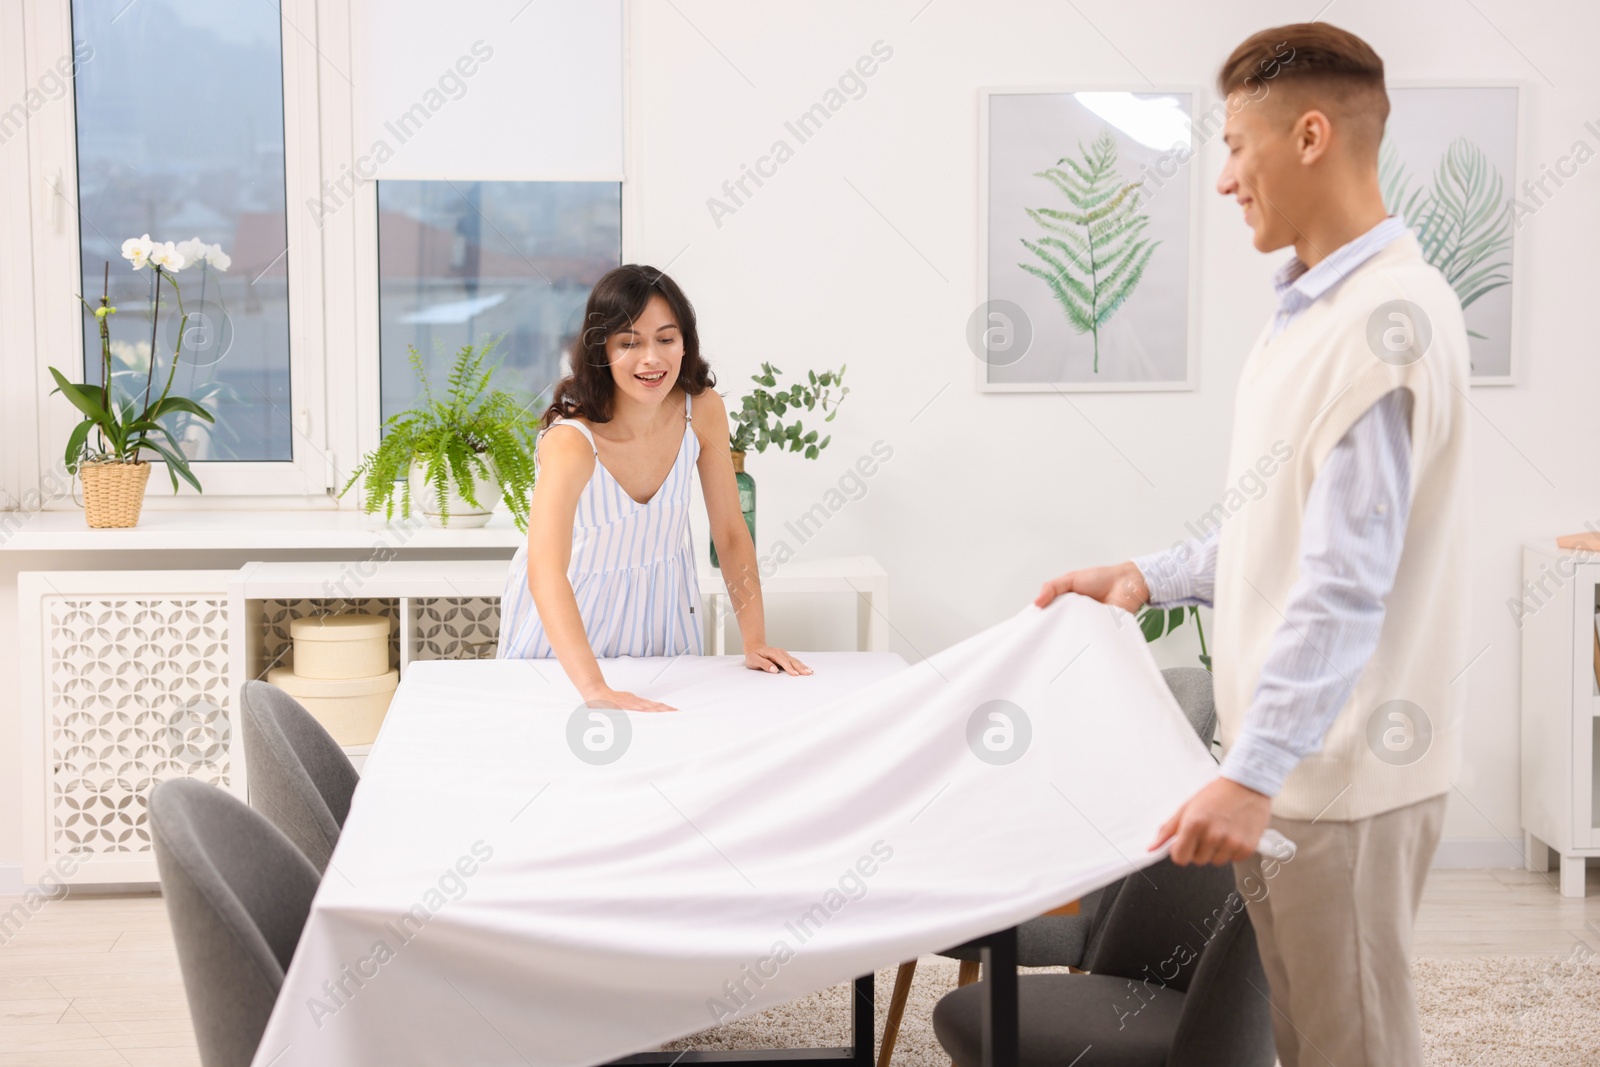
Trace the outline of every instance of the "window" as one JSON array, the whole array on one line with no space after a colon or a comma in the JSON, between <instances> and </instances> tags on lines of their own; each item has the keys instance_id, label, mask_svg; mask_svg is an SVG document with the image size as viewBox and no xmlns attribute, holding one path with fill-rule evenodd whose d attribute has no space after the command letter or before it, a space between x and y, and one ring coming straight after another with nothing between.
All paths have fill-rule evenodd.
<instances>
[{"instance_id":1,"label":"window","mask_svg":"<svg viewBox=\"0 0 1600 1067\"><path fill-rule=\"evenodd\" d=\"M165 367L180 329L168 286L161 295L160 336L150 339L153 273L133 270L120 253L128 237L219 245L231 260L227 269L185 267L177 277L190 318L174 389L206 401L218 421L175 426L205 490L200 502L186 484L172 500L164 472L153 472L147 508L254 507L227 497L259 497L271 508L356 508L359 494L329 500L378 438L382 419L415 403L417 384L407 354L413 345L440 371L462 345L496 339L502 389L547 396L592 283L622 260L623 213L633 209L623 183L623 9L620 0L549 0L508 14L496 5L439 5L430 0L33 0L0 7L0 87L24 103L0 116L0 239L33 264L0 288L0 388L15 448L0 451L0 504L46 482L68 484L61 453L79 416L65 398L49 395L49 365L100 379L98 332L77 294L97 304L108 263L116 369L141 391L152 349ZM506 128L506 100L520 101L514 135ZM61 493L47 506L73 506Z\"/></svg>"},{"instance_id":2,"label":"window","mask_svg":"<svg viewBox=\"0 0 1600 1067\"><path fill-rule=\"evenodd\" d=\"M382 416L385 420L411 406L419 389L408 355L412 346L423 356L430 378L440 382L460 346L497 341L492 360L504 368L496 382L508 391L547 399L560 372L561 354L576 334L589 290L600 276L620 263L621 189L616 182L558 182L382 180L378 190L378 227Z\"/></svg>"},{"instance_id":3,"label":"window","mask_svg":"<svg viewBox=\"0 0 1600 1067\"><path fill-rule=\"evenodd\" d=\"M120 310L113 324L113 373L135 387L147 380L151 355L150 317L156 276L148 269L135 272L121 256L121 241L147 233L156 241L198 240L219 246L232 259L225 272L201 263L178 273L187 321L173 392L201 401L217 416L213 426L184 415L177 431L187 455L198 461L292 461L295 447L292 419L282 42L279 12L273 4L187 0L127 5L73 0L73 46L93 52L76 77L76 139L82 295L95 305L109 264L111 303ZM159 338L154 338L158 372L167 367L181 327L169 286L162 286ZM86 381L98 381L102 371L96 319L83 313Z\"/></svg>"}]
</instances>

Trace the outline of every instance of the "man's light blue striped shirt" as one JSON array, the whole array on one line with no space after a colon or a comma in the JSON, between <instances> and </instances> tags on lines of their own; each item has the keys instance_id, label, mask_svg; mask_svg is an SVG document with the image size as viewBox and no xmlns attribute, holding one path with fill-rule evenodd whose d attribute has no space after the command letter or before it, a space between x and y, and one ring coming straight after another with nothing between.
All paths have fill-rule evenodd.
<instances>
[{"instance_id":1,"label":"man's light blue striped shirt","mask_svg":"<svg viewBox=\"0 0 1600 1067\"><path fill-rule=\"evenodd\" d=\"M1234 739L1222 764L1223 776L1274 797L1299 760L1317 751L1375 650L1402 549L1410 505L1410 392L1398 389L1382 397L1356 421L1325 459L1308 494L1299 549L1301 572L1286 604L1272 606L1282 613L1240 734ZM1274 337L1345 277L1408 230L1402 217L1392 216L1307 269L1296 255L1280 269L1274 281L1279 300L1269 336ZM1205 534L1166 551L1135 558L1157 607L1213 603L1218 526Z\"/></svg>"}]
</instances>

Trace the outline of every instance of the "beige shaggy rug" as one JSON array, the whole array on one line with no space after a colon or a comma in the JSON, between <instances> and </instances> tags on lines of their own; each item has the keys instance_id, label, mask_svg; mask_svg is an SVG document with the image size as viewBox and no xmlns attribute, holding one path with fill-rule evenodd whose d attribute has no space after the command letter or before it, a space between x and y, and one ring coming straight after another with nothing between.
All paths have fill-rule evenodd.
<instances>
[{"instance_id":1,"label":"beige shaggy rug","mask_svg":"<svg viewBox=\"0 0 1600 1067\"><path fill-rule=\"evenodd\" d=\"M1458 960L1424 959L1413 963L1428 1067L1589 1067L1600 1062L1600 954L1578 952L1568 957L1517 957ZM849 986L839 986L746 1019L663 1046L669 1050L841 1046L849 1043ZM957 963L938 956L920 960L893 1057L893 1067L949 1067L950 1061L933 1036L930 1016L937 1000L956 986ZM879 1041L895 975L893 968L878 972L875 983Z\"/></svg>"}]
</instances>

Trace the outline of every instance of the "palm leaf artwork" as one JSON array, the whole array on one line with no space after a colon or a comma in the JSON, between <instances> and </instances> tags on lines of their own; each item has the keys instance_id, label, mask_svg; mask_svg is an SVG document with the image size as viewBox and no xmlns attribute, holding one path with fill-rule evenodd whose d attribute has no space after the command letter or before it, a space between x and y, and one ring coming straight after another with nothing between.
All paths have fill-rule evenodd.
<instances>
[{"instance_id":1,"label":"palm leaf artwork","mask_svg":"<svg viewBox=\"0 0 1600 1067\"><path fill-rule=\"evenodd\" d=\"M1426 260L1442 272L1452 286L1463 309L1491 291L1511 283L1509 253L1513 229L1512 201L1505 195L1503 178L1480 147L1463 137L1453 140L1440 160L1430 189L1413 191L1391 143L1386 139L1380 150L1380 178L1386 209L1402 215L1413 229ZM1469 331L1470 336L1486 339L1482 333Z\"/></svg>"},{"instance_id":2,"label":"palm leaf artwork","mask_svg":"<svg viewBox=\"0 0 1600 1067\"><path fill-rule=\"evenodd\" d=\"M1062 157L1055 166L1033 175L1049 182L1067 199L1070 208L1026 208L1027 213L1046 233L1036 241L1021 241L1044 265L1022 262L1019 267L1046 282L1075 332L1092 334L1094 345L1093 373L1098 373L1100 327L1127 301L1140 281L1153 252L1162 243L1142 236L1150 217L1139 212L1140 184L1126 181L1117 171L1117 147L1109 130L1103 130L1087 150L1079 142L1079 157Z\"/></svg>"}]
</instances>

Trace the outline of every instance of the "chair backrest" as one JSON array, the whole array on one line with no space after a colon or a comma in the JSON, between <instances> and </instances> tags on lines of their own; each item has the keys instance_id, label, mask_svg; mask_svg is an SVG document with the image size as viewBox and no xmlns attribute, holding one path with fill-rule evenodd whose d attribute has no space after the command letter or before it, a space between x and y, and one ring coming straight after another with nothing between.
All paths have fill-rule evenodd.
<instances>
[{"instance_id":1,"label":"chair backrest","mask_svg":"<svg viewBox=\"0 0 1600 1067\"><path fill-rule=\"evenodd\" d=\"M1227 914L1230 895L1236 895L1232 866L1178 866L1165 858L1125 878L1110 906L1094 953L1085 957L1085 968L1094 973L1106 974L1184 993L1189 987L1207 938Z\"/></svg>"},{"instance_id":2,"label":"chair backrest","mask_svg":"<svg viewBox=\"0 0 1600 1067\"><path fill-rule=\"evenodd\" d=\"M359 776L339 745L300 703L279 688L260 681L247 681L242 689L241 701L249 799L251 806L264 814L299 847L319 873L325 871L348 811Z\"/></svg>"},{"instance_id":3,"label":"chair backrest","mask_svg":"<svg viewBox=\"0 0 1600 1067\"><path fill-rule=\"evenodd\" d=\"M207 1067L248 1067L264 1031L310 909L319 879L316 871L294 845L266 819L223 790L192 779L173 779L158 784L149 799L149 818L155 855L202 1063Z\"/></svg>"},{"instance_id":4,"label":"chair backrest","mask_svg":"<svg viewBox=\"0 0 1600 1067\"><path fill-rule=\"evenodd\" d=\"M1249 914L1240 899L1234 902L1239 911L1226 913L1220 928L1212 932L1189 984L1165 1067L1210 1067L1219 1063L1236 1067L1271 1067L1277 1061L1268 988Z\"/></svg>"},{"instance_id":5,"label":"chair backrest","mask_svg":"<svg viewBox=\"0 0 1600 1067\"><path fill-rule=\"evenodd\" d=\"M1216 715L1212 675L1210 671L1197 667L1175 667L1162 670L1163 677L1202 742L1209 748L1212 742L1216 726Z\"/></svg>"},{"instance_id":6,"label":"chair backrest","mask_svg":"<svg viewBox=\"0 0 1600 1067\"><path fill-rule=\"evenodd\" d=\"M1211 673L1203 668L1180 667L1164 669L1161 674L1202 742L1209 746L1215 733L1216 717ZM1099 899L1098 906L1092 918L1084 955L1086 961L1094 957L1104 934L1106 924L1122 883L1120 879L1105 887Z\"/></svg>"}]
</instances>

